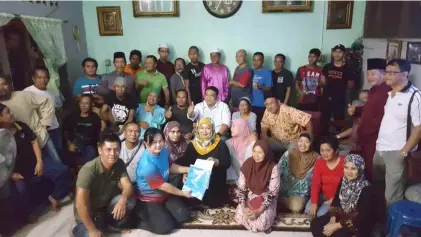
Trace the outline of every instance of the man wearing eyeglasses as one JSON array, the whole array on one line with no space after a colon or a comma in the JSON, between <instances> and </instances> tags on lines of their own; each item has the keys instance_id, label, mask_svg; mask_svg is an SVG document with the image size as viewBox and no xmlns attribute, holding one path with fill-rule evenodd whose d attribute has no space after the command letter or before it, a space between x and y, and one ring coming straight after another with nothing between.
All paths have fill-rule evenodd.
<instances>
[{"instance_id":1,"label":"man wearing eyeglasses","mask_svg":"<svg viewBox=\"0 0 421 237\"><path fill-rule=\"evenodd\" d=\"M386 63L386 59L375 58L367 59L367 79L368 83L371 87L366 104L363 106L356 107L355 105L348 105L348 115L355 117L360 117L360 122L357 131L357 146L359 149L360 155L364 158L366 167L366 174L370 181L372 177L373 158L376 148L376 142L384 112L384 106L388 97L388 93L391 89L384 81L383 74L385 73Z\"/></svg>"},{"instance_id":2,"label":"man wearing eyeglasses","mask_svg":"<svg viewBox=\"0 0 421 237\"><path fill-rule=\"evenodd\" d=\"M408 81L408 75L412 66L407 60L401 59L394 59L387 63L386 71L384 73L384 79L386 84L392 88L388 95L387 101L384 108L384 115L380 127L378 138L376 144L376 151L373 160L373 184L380 188L385 179L385 198L388 205L404 198L404 193L406 180L405 169L405 160L409 153L415 149L421 138L421 93L412 83ZM408 125L410 127L407 131Z\"/></svg>"}]
</instances>

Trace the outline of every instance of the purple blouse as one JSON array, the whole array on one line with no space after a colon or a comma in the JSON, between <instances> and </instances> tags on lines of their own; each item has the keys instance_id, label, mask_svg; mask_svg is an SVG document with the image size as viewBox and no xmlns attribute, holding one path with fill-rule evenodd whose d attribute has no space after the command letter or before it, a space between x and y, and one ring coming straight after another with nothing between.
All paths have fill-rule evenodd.
<instances>
[{"instance_id":1,"label":"purple blouse","mask_svg":"<svg viewBox=\"0 0 421 237\"><path fill-rule=\"evenodd\" d=\"M225 65L219 64L218 65L212 64L209 64L205 65L202 71L201 80L201 86L203 98L204 98L206 88L210 86L214 86L219 90L219 94L218 99L223 102L227 99L229 90L229 74L228 69Z\"/></svg>"}]
</instances>

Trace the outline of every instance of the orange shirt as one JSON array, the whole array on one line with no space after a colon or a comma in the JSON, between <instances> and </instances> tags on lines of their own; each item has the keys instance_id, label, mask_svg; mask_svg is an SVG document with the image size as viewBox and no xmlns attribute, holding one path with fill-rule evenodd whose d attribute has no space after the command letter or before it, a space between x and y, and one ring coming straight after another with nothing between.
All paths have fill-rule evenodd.
<instances>
[{"instance_id":1,"label":"orange shirt","mask_svg":"<svg viewBox=\"0 0 421 237\"><path fill-rule=\"evenodd\" d=\"M136 74L139 72L144 70L144 69L143 65L139 65L139 68L136 70L132 70L131 66L129 65L131 64L127 64L124 69L124 72L129 74L133 77L133 81L136 77Z\"/></svg>"}]
</instances>

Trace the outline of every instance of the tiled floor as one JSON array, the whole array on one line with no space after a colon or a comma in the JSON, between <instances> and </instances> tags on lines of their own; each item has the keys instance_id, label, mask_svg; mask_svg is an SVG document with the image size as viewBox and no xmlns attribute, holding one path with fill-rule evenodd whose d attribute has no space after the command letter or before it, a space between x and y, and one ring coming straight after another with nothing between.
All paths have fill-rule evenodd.
<instances>
[{"instance_id":1,"label":"tiled floor","mask_svg":"<svg viewBox=\"0 0 421 237\"><path fill-rule=\"evenodd\" d=\"M63 207L59 213L54 213L50 212L42 216L36 224L28 225L17 233L14 237L70 237L71 233L72 223L74 222L73 213L73 205L70 204ZM266 236L299 237L311 237L311 233L295 232L273 232L269 234L259 233L254 233L246 231L232 230L198 230L182 229L171 234L170 237L198 237L196 236L205 237L262 237ZM111 237L147 237L158 236L142 230L132 230L130 233L109 235Z\"/></svg>"}]
</instances>

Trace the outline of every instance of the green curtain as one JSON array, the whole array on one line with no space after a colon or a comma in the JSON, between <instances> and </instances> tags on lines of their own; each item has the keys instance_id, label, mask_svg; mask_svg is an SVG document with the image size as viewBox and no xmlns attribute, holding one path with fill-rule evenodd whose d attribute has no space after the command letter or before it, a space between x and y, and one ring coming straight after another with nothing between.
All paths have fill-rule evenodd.
<instances>
[{"instance_id":1,"label":"green curtain","mask_svg":"<svg viewBox=\"0 0 421 237\"><path fill-rule=\"evenodd\" d=\"M50 81L48 85L48 90L55 96L60 108L64 100L64 98L59 89L60 85L60 80L58 72L58 69L65 64L67 60L64 43L62 28L63 21L57 19L37 17L25 16L21 16L21 19L28 31L38 46L44 57L45 66L48 68L50 75Z\"/></svg>"}]
</instances>

